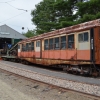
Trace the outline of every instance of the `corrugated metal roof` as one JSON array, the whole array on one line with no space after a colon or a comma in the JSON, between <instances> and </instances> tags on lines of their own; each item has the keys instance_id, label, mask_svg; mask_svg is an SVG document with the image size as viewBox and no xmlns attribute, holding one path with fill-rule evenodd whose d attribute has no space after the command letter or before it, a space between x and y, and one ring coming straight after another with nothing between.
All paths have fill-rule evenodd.
<instances>
[{"instance_id":1,"label":"corrugated metal roof","mask_svg":"<svg viewBox=\"0 0 100 100\"><path fill-rule=\"evenodd\" d=\"M0 26L0 37L3 38L8 38L21 39L26 39L28 37L26 37L20 33L10 27L5 24L5 25Z\"/></svg>"}]
</instances>

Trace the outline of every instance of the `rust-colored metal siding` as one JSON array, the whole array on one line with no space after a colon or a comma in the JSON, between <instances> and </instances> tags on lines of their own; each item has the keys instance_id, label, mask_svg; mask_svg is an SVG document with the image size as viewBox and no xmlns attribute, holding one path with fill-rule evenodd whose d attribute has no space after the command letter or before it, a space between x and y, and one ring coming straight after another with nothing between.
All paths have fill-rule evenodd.
<instances>
[{"instance_id":1,"label":"rust-colored metal siding","mask_svg":"<svg viewBox=\"0 0 100 100\"><path fill-rule=\"evenodd\" d=\"M91 62L86 61L88 62L82 61L76 61L78 62L71 60L73 61L63 60L57 59L59 60L55 59L44 59L30 58L21 58L23 59L33 63L45 65L50 65L63 64L91 64Z\"/></svg>"},{"instance_id":2,"label":"rust-colored metal siding","mask_svg":"<svg viewBox=\"0 0 100 100\"><path fill-rule=\"evenodd\" d=\"M27 51L25 52L20 52L18 53L18 57L23 58L29 58L30 57L35 58L37 55L38 54L33 51Z\"/></svg>"},{"instance_id":3,"label":"rust-colored metal siding","mask_svg":"<svg viewBox=\"0 0 100 100\"><path fill-rule=\"evenodd\" d=\"M95 54L95 58L96 64L100 64L100 27L96 27L95 29L94 27L94 42Z\"/></svg>"},{"instance_id":4,"label":"rust-colored metal siding","mask_svg":"<svg viewBox=\"0 0 100 100\"><path fill-rule=\"evenodd\" d=\"M75 61L76 57L75 59L76 50L74 49L72 50L47 50L43 51L42 56L43 60L44 58L51 59L63 59L70 60L74 59Z\"/></svg>"}]
</instances>

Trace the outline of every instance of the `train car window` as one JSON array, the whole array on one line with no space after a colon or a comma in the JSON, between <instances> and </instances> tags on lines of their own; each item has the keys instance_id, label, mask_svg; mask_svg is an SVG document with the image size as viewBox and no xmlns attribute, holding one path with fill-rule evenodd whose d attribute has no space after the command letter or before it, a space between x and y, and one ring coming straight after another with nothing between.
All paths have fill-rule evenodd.
<instances>
[{"instance_id":1,"label":"train car window","mask_svg":"<svg viewBox=\"0 0 100 100\"><path fill-rule=\"evenodd\" d=\"M40 47L40 41L38 41L38 47Z\"/></svg>"},{"instance_id":2,"label":"train car window","mask_svg":"<svg viewBox=\"0 0 100 100\"><path fill-rule=\"evenodd\" d=\"M61 49L66 49L66 36L62 36L61 39Z\"/></svg>"},{"instance_id":3,"label":"train car window","mask_svg":"<svg viewBox=\"0 0 100 100\"><path fill-rule=\"evenodd\" d=\"M23 43L22 45L22 52L23 50Z\"/></svg>"},{"instance_id":4,"label":"train car window","mask_svg":"<svg viewBox=\"0 0 100 100\"><path fill-rule=\"evenodd\" d=\"M78 41L81 42L83 41L83 34L78 34Z\"/></svg>"},{"instance_id":5,"label":"train car window","mask_svg":"<svg viewBox=\"0 0 100 100\"><path fill-rule=\"evenodd\" d=\"M36 41L36 47L40 47L40 41Z\"/></svg>"},{"instance_id":6,"label":"train car window","mask_svg":"<svg viewBox=\"0 0 100 100\"><path fill-rule=\"evenodd\" d=\"M59 41L59 37L57 37L56 39L55 37L54 49L60 49Z\"/></svg>"},{"instance_id":7,"label":"train car window","mask_svg":"<svg viewBox=\"0 0 100 100\"><path fill-rule=\"evenodd\" d=\"M38 41L36 41L36 47L38 47Z\"/></svg>"},{"instance_id":8,"label":"train car window","mask_svg":"<svg viewBox=\"0 0 100 100\"><path fill-rule=\"evenodd\" d=\"M78 35L78 40L79 42L83 42L88 41L88 36L89 38L88 33L89 32L84 32L86 33L82 33Z\"/></svg>"},{"instance_id":9,"label":"train car window","mask_svg":"<svg viewBox=\"0 0 100 100\"><path fill-rule=\"evenodd\" d=\"M28 50L31 51L31 43L28 43Z\"/></svg>"},{"instance_id":10,"label":"train car window","mask_svg":"<svg viewBox=\"0 0 100 100\"><path fill-rule=\"evenodd\" d=\"M52 50L53 48L53 38L49 39L49 50Z\"/></svg>"},{"instance_id":11,"label":"train car window","mask_svg":"<svg viewBox=\"0 0 100 100\"><path fill-rule=\"evenodd\" d=\"M32 42L31 45L31 50L34 50L34 42Z\"/></svg>"},{"instance_id":12,"label":"train car window","mask_svg":"<svg viewBox=\"0 0 100 100\"><path fill-rule=\"evenodd\" d=\"M26 44L26 51L30 50L29 49L29 46L27 42Z\"/></svg>"},{"instance_id":13,"label":"train car window","mask_svg":"<svg viewBox=\"0 0 100 100\"><path fill-rule=\"evenodd\" d=\"M49 48L49 43L47 38L45 41L44 39L44 50L48 50Z\"/></svg>"},{"instance_id":14,"label":"train car window","mask_svg":"<svg viewBox=\"0 0 100 100\"><path fill-rule=\"evenodd\" d=\"M70 35L68 35L68 48L69 48L73 49L74 47L74 34Z\"/></svg>"},{"instance_id":15,"label":"train car window","mask_svg":"<svg viewBox=\"0 0 100 100\"><path fill-rule=\"evenodd\" d=\"M22 51L26 51L26 48L24 44L22 44Z\"/></svg>"},{"instance_id":16,"label":"train car window","mask_svg":"<svg viewBox=\"0 0 100 100\"><path fill-rule=\"evenodd\" d=\"M88 41L88 32L87 32L85 33L84 34L84 41Z\"/></svg>"}]
</instances>

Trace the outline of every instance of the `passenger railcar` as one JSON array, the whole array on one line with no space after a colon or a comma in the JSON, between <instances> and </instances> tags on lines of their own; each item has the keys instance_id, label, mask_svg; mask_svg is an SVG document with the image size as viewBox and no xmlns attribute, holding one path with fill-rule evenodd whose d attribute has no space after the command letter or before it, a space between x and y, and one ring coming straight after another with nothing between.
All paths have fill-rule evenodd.
<instances>
[{"instance_id":1,"label":"passenger railcar","mask_svg":"<svg viewBox=\"0 0 100 100\"><path fill-rule=\"evenodd\" d=\"M98 20L95 20L72 26L64 28L50 32L46 33L37 36L31 37L33 38L26 39L18 43L18 58L22 59L24 62L24 60L33 63L39 64L52 66L61 67L66 71L70 71L74 73L75 74L88 74L92 75L97 76L100 74L100 19L96 19Z\"/></svg>"}]
</instances>

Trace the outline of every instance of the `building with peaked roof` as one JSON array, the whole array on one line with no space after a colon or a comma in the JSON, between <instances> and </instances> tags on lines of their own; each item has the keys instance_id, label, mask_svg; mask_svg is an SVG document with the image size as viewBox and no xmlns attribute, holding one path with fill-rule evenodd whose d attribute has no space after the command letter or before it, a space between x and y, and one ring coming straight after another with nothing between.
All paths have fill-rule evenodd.
<instances>
[{"instance_id":1,"label":"building with peaked roof","mask_svg":"<svg viewBox=\"0 0 100 100\"><path fill-rule=\"evenodd\" d=\"M6 25L2 25L1 27L0 25L0 49L2 49L6 46L8 46L8 47L14 44L23 39L26 39L26 37L20 33L10 27Z\"/></svg>"}]
</instances>

